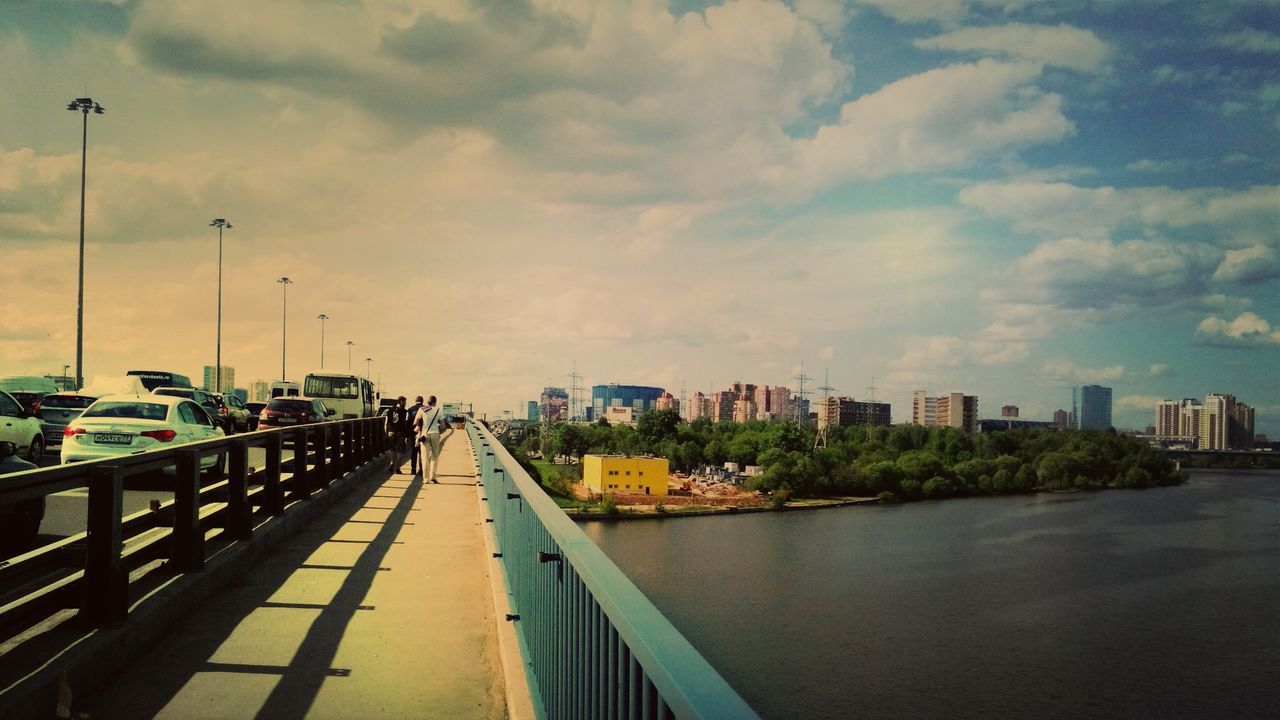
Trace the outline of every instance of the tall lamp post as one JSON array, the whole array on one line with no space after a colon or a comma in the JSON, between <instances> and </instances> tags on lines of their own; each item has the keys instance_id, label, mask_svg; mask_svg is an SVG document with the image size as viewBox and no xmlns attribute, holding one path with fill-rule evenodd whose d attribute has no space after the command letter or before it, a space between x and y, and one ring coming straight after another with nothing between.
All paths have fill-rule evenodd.
<instances>
[{"instance_id":1,"label":"tall lamp post","mask_svg":"<svg viewBox=\"0 0 1280 720\"><path fill-rule=\"evenodd\" d=\"M365 357L366 365L366 379L371 379L371 367L372 357Z\"/></svg>"},{"instance_id":2,"label":"tall lamp post","mask_svg":"<svg viewBox=\"0 0 1280 720\"><path fill-rule=\"evenodd\" d=\"M63 367L62 378L63 378L62 389L65 390L70 389L67 387L68 381L68 371L71 365L67 364L63 364L62 369ZM77 390L80 388L76 388Z\"/></svg>"},{"instance_id":3,"label":"tall lamp post","mask_svg":"<svg viewBox=\"0 0 1280 720\"><path fill-rule=\"evenodd\" d=\"M321 321L320 338L320 368L323 369L324 365L324 321L331 319L325 314L321 314L316 317Z\"/></svg>"},{"instance_id":4,"label":"tall lamp post","mask_svg":"<svg viewBox=\"0 0 1280 720\"><path fill-rule=\"evenodd\" d=\"M80 207L78 290L77 313L76 388L83 387L83 322L84 288L84 241L85 219L85 196L87 157L87 116L91 110L98 115L104 114L105 110L101 105L90 98L77 98L67 105L68 111L81 111L83 116L82 146L81 200Z\"/></svg>"},{"instance_id":5,"label":"tall lamp post","mask_svg":"<svg viewBox=\"0 0 1280 720\"><path fill-rule=\"evenodd\" d=\"M282 285L282 363L281 378L282 382L286 380L285 365L287 342L287 286L294 283L287 277L282 277L275 281Z\"/></svg>"},{"instance_id":6,"label":"tall lamp post","mask_svg":"<svg viewBox=\"0 0 1280 720\"><path fill-rule=\"evenodd\" d=\"M353 341L349 340L345 343L348 349L348 370L352 369L351 368L351 350L354 345Z\"/></svg>"},{"instance_id":7,"label":"tall lamp post","mask_svg":"<svg viewBox=\"0 0 1280 720\"><path fill-rule=\"evenodd\" d=\"M210 226L219 228L218 259L217 315L215 363L215 392L223 392L221 381L221 371L220 348L222 303L222 266L223 244L223 230L232 228L232 224L223 218L216 218L211 221Z\"/></svg>"}]
</instances>

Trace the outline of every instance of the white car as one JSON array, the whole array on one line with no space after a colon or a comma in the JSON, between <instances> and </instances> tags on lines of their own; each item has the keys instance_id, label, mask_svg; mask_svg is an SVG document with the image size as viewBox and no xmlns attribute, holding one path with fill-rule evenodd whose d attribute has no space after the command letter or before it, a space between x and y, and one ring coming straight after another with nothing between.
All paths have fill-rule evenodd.
<instances>
[{"instance_id":1,"label":"white car","mask_svg":"<svg viewBox=\"0 0 1280 720\"><path fill-rule=\"evenodd\" d=\"M61 461L66 463L142 453L224 436L223 430L212 422L206 412L196 403L186 398L161 395L109 395L94 402L76 419L67 425L62 442ZM219 463L220 456L211 454L201 458L200 467L209 468Z\"/></svg>"},{"instance_id":2,"label":"white car","mask_svg":"<svg viewBox=\"0 0 1280 720\"><path fill-rule=\"evenodd\" d=\"M11 442L17 447L17 453L29 461L38 465L43 454L46 444L41 429L41 423L38 414L27 410L9 393L0 391L0 442Z\"/></svg>"}]
</instances>

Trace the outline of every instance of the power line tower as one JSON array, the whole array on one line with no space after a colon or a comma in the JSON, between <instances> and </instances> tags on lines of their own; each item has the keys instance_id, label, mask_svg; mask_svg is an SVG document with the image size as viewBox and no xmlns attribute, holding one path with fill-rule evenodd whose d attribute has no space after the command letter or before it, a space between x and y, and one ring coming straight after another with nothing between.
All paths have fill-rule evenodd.
<instances>
[{"instance_id":1,"label":"power line tower","mask_svg":"<svg viewBox=\"0 0 1280 720\"><path fill-rule=\"evenodd\" d=\"M868 402L877 402L875 393L877 389L873 375L871 383L866 389L868 390Z\"/></svg>"},{"instance_id":2,"label":"power line tower","mask_svg":"<svg viewBox=\"0 0 1280 720\"><path fill-rule=\"evenodd\" d=\"M804 402L811 393L805 390L805 383L813 378L805 374L803 360L799 374L791 379L798 382L798 389L796 393L796 400L795 404L796 420L797 424L802 424L807 418L803 417L803 412Z\"/></svg>"},{"instance_id":3,"label":"power line tower","mask_svg":"<svg viewBox=\"0 0 1280 720\"><path fill-rule=\"evenodd\" d=\"M581 375L576 372L576 360L573 364L572 372L567 377L571 380L570 389L570 403L569 412L571 421L582 420L582 409L580 393L582 388L579 383L582 379Z\"/></svg>"},{"instance_id":4,"label":"power line tower","mask_svg":"<svg viewBox=\"0 0 1280 720\"><path fill-rule=\"evenodd\" d=\"M677 410L678 415L682 418L687 418L687 397L685 381L682 380L680 394L680 404Z\"/></svg>"},{"instance_id":5,"label":"power line tower","mask_svg":"<svg viewBox=\"0 0 1280 720\"><path fill-rule=\"evenodd\" d=\"M823 392L822 399L822 403L820 411L820 427L815 437L814 450L827 447L827 435L830 422L829 416L827 416L830 394L837 389L829 385L829 369L824 369L824 384L817 389Z\"/></svg>"}]
</instances>

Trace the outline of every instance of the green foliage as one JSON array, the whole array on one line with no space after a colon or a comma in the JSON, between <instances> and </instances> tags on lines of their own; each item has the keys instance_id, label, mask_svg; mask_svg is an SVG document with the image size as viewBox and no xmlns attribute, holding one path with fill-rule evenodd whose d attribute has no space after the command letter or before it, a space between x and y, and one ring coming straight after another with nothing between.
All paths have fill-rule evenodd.
<instances>
[{"instance_id":1,"label":"green foliage","mask_svg":"<svg viewBox=\"0 0 1280 720\"><path fill-rule=\"evenodd\" d=\"M609 515L615 515L619 513L619 507L615 497L611 494L605 494L598 503L598 506L602 513Z\"/></svg>"}]
</instances>

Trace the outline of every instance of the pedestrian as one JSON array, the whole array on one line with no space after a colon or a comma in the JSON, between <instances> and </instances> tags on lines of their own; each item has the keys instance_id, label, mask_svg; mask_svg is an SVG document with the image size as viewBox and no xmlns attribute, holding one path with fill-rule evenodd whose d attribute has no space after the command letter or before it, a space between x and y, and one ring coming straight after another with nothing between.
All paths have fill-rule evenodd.
<instances>
[{"instance_id":1,"label":"pedestrian","mask_svg":"<svg viewBox=\"0 0 1280 720\"><path fill-rule=\"evenodd\" d=\"M416 396L414 405L408 408L405 417L405 431L406 439L412 443L410 450L411 471L410 475L416 475L419 468L419 455L417 437L414 436L413 431L415 427L417 415L424 405L422 396Z\"/></svg>"},{"instance_id":2,"label":"pedestrian","mask_svg":"<svg viewBox=\"0 0 1280 720\"><path fill-rule=\"evenodd\" d=\"M441 447L441 434L444 424L439 408L435 407L436 401L435 396L430 396L425 404L418 412L415 418L414 427L421 459L419 463L424 479L428 479L432 483L437 483L437 468Z\"/></svg>"},{"instance_id":3,"label":"pedestrian","mask_svg":"<svg viewBox=\"0 0 1280 720\"><path fill-rule=\"evenodd\" d=\"M395 405L387 412L387 427L392 449L392 470L399 475L402 462L402 454L407 443L408 437L406 430L409 425L409 420L406 405L406 400L405 396L398 396Z\"/></svg>"}]
</instances>

